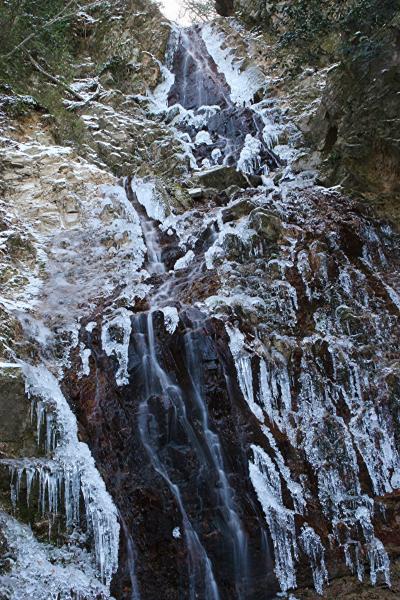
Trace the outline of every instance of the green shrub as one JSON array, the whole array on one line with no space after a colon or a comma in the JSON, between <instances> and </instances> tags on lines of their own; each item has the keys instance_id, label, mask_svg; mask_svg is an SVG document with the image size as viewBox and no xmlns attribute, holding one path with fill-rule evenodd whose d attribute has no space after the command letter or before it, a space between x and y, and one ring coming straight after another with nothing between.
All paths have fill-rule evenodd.
<instances>
[{"instance_id":1,"label":"green shrub","mask_svg":"<svg viewBox=\"0 0 400 600\"><path fill-rule=\"evenodd\" d=\"M43 27L65 7L65 0L3 0L0 6L0 79L9 82L22 93L26 92L27 80L32 71L32 65L27 61L25 53L27 49L32 55L44 61L53 73L66 73L71 57L72 48L70 30L71 26L69 19L59 21L47 28ZM16 47L33 33L35 34L26 45L13 52Z\"/></svg>"}]
</instances>

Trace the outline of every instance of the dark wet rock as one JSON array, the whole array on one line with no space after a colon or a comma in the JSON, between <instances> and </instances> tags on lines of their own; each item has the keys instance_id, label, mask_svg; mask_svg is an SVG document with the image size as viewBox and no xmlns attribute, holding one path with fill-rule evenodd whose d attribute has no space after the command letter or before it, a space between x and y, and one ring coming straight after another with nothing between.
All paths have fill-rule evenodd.
<instances>
[{"instance_id":1,"label":"dark wet rock","mask_svg":"<svg viewBox=\"0 0 400 600\"><path fill-rule=\"evenodd\" d=\"M202 198L204 194L204 189L202 188L193 188L188 191L190 197L196 200Z\"/></svg>"},{"instance_id":2,"label":"dark wet rock","mask_svg":"<svg viewBox=\"0 0 400 600\"><path fill-rule=\"evenodd\" d=\"M249 219L249 224L265 241L276 244L282 233L282 221L277 215L270 211L261 208L257 208L251 213Z\"/></svg>"},{"instance_id":3,"label":"dark wet rock","mask_svg":"<svg viewBox=\"0 0 400 600\"><path fill-rule=\"evenodd\" d=\"M240 396L224 333L218 322L207 321L197 309L190 309L180 314L184 327L171 336L165 332L162 313L154 313L153 320L156 336L156 351L161 365L179 386L188 417L188 424L175 418L174 398L154 387L154 395L147 399L151 410L151 443L173 480L179 481L180 492L189 515L213 563L219 565L216 571L221 597L225 600L233 597L235 586L235 568L229 531L215 497L218 487L218 474L213 471L212 462L205 471L200 457L208 452L200 425L201 413L191 386L191 377L201 377L203 397L209 412L210 426L221 438L224 460L241 519L247 535L251 577L246 585L252 598L272 598L277 589L271 569L270 548L265 543L263 517L239 456L248 451L251 438L248 409ZM154 470L140 438L140 408L146 396L145 375L143 371L143 344L147 337L147 313L135 317L131 339L129 368L133 384L120 390L112 385L113 364L99 351L97 339L93 338L93 349L96 357L95 378L87 379L83 386L70 379L69 384L79 421L110 491L134 540L137 563L137 575L143 600L152 600L161 588L164 598L177 600L186 588L188 561L184 547L183 524L174 498L165 482ZM128 554L126 541L122 535L121 544L120 569L114 583L114 594L120 599L129 598L130 588L127 578ZM185 348L189 342L194 346L197 372L191 372ZM180 537L173 538L173 529L180 527ZM228 373L230 383L227 389L225 378Z\"/></svg>"},{"instance_id":4,"label":"dark wet rock","mask_svg":"<svg viewBox=\"0 0 400 600\"><path fill-rule=\"evenodd\" d=\"M21 371L19 367L0 368L0 458L19 457L30 456L35 455L37 451L35 438L32 431L30 405L26 397L24 380Z\"/></svg>"},{"instance_id":5,"label":"dark wet rock","mask_svg":"<svg viewBox=\"0 0 400 600\"><path fill-rule=\"evenodd\" d=\"M228 208L224 209L222 212L222 219L223 223L225 223L239 219L244 216L248 215L253 210L255 205L249 199L244 199L237 202Z\"/></svg>"},{"instance_id":6,"label":"dark wet rock","mask_svg":"<svg viewBox=\"0 0 400 600\"><path fill-rule=\"evenodd\" d=\"M215 5L216 10L218 14L224 17L227 17L232 15L234 11L234 0L216 0Z\"/></svg>"},{"instance_id":7,"label":"dark wet rock","mask_svg":"<svg viewBox=\"0 0 400 600\"><path fill-rule=\"evenodd\" d=\"M196 179L202 186L215 188L219 190L223 190L234 185L240 188L256 187L257 185L261 183L261 179L253 176L247 176L240 172L234 167L223 166L219 166L207 171L202 172L197 175Z\"/></svg>"},{"instance_id":8,"label":"dark wet rock","mask_svg":"<svg viewBox=\"0 0 400 600\"><path fill-rule=\"evenodd\" d=\"M185 30L181 31L180 42L174 56L173 71L177 76L169 94L169 105L180 104L187 109L197 109L203 106L218 106L222 109L230 105L229 94L229 88L224 79L219 75L216 64L208 59L208 53L200 31L197 27L192 27L189 34Z\"/></svg>"}]
</instances>

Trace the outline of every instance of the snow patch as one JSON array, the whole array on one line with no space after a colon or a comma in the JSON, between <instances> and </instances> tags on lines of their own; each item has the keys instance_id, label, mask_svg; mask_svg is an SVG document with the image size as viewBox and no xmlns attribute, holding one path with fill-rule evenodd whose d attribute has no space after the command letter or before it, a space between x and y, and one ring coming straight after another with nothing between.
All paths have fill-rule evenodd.
<instances>
[{"instance_id":1,"label":"snow patch","mask_svg":"<svg viewBox=\"0 0 400 600\"><path fill-rule=\"evenodd\" d=\"M183 257L177 260L174 266L174 270L176 271L185 269L191 264L195 257L194 251L190 250L183 256Z\"/></svg>"}]
</instances>

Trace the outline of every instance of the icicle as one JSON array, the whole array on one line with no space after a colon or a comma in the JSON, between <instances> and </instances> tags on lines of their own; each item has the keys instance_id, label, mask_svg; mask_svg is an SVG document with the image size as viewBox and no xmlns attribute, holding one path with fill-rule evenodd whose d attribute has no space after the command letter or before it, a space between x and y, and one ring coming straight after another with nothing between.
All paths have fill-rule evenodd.
<instances>
[{"instance_id":1,"label":"icicle","mask_svg":"<svg viewBox=\"0 0 400 600\"><path fill-rule=\"evenodd\" d=\"M245 340L244 336L239 329L233 327L227 323L226 328L230 340L229 344L231 352L235 362L238 380L243 395L251 410L261 422L265 421L261 407L256 404L254 397L253 385L252 364L251 355L245 349Z\"/></svg>"},{"instance_id":2,"label":"icicle","mask_svg":"<svg viewBox=\"0 0 400 600\"><path fill-rule=\"evenodd\" d=\"M14 501L18 500L22 472L29 472L30 483L27 487L27 503L33 481L38 480L38 507L42 514L48 513L54 519L59 510L62 497L64 498L64 508L67 531L78 527L80 522L80 499L83 495L88 530L93 533L95 558L102 580L108 584L118 567L119 527L116 509L95 466L93 458L86 444L79 442L75 417L61 391L57 380L43 365L36 367L23 363L22 368L26 378L26 389L33 402L40 403L40 413L49 410L52 416L50 424L57 432L57 437L51 437L58 442L51 459L24 462L20 464L16 461L8 461L9 467L16 476L13 493Z\"/></svg>"},{"instance_id":3,"label":"icicle","mask_svg":"<svg viewBox=\"0 0 400 600\"><path fill-rule=\"evenodd\" d=\"M256 174L260 170L261 164L261 160L260 155L262 147L261 141L249 134L247 134L245 140L237 165L237 169L248 175Z\"/></svg>"},{"instance_id":4,"label":"icicle","mask_svg":"<svg viewBox=\"0 0 400 600\"><path fill-rule=\"evenodd\" d=\"M370 578L372 585L376 585L378 580L378 575L381 574L387 586L391 587L390 570L390 561L387 553L381 541L377 538L373 536L368 546L368 554L370 565Z\"/></svg>"},{"instance_id":5,"label":"icicle","mask_svg":"<svg viewBox=\"0 0 400 600\"><path fill-rule=\"evenodd\" d=\"M262 430L266 436L270 445L274 452L275 461L280 473L285 481L291 495L293 501L295 512L299 514L304 514L306 502L302 485L293 480L289 469L286 465L282 455L277 446L274 438L270 430L266 426L262 426Z\"/></svg>"},{"instance_id":6,"label":"icicle","mask_svg":"<svg viewBox=\"0 0 400 600\"><path fill-rule=\"evenodd\" d=\"M270 531L273 542L275 554L275 572L279 581L282 591L287 591L296 587L296 577L295 566L298 556L294 516L294 512L286 508L283 503L280 477L271 459L260 447L253 445L252 448L254 459L249 461L250 477L265 515Z\"/></svg>"},{"instance_id":7,"label":"icicle","mask_svg":"<svg viewBox=\"0 0 400 600\"><path fill-rule=\"evenodd\" d=\"M325 563L325 551L320 538L310 526L303 526L300 536L300 542L305 553L309 557L313 576L314 586L318 594L323 595L324 584L328 582L328 574Z\"/></svg>"}]
</instances>

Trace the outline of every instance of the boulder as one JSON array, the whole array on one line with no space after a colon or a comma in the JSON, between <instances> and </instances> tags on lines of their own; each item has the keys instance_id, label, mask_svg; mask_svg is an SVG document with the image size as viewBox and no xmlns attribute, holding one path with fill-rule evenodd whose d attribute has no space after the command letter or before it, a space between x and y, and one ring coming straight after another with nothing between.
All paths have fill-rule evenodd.
<instances>
[{"instance_id":1,"label":"boulder","mask_svg":"<svg viewBox=\"0 0 400 600\"><path fill-rule=\"evenodd\" d=\"M245 189L251 187L255 187L261 184L261 178L257 176L247 176L234 168L229 166L218 166L202 172L197 175L197 182L204 187L211 187L222 190L234 185Z\"/></svg>"}]
</instances>

